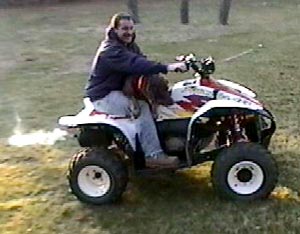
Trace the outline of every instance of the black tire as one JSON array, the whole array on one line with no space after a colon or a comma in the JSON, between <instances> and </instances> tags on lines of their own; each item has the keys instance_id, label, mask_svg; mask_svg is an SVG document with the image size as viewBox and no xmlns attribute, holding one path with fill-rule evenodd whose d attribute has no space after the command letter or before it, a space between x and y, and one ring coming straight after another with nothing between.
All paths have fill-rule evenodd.
<instances>
[{"instance_id":1,"label":"black tire","mask_svg":"<svg viewBox=\"0 0 300 234\"><path fill-rule=\"evenodd\" d=\"M276 163L270 152L264 147L255 143L237 143L232 146L222 151L217 157L213 165L211 177L213 186L216 191L221 197L234 200L243 201L249 201L266 198L272 192L276 185L278 180L278 171Z\"/></svg>"},{"instance_id":2,"label":"black tire","mask_svg":"<svg viewBox=\"0 0 300 234\"><path fill-rule=\"evenodd\" d=\"M128 170L124 163L116 156L114 152L101 148L87 148L80 151L74 155L69 164L68 179L72 193L82 202L95 205L100 205L114 202L120 198L126 187L128 180Z\"/></svg>"}]
</instances>

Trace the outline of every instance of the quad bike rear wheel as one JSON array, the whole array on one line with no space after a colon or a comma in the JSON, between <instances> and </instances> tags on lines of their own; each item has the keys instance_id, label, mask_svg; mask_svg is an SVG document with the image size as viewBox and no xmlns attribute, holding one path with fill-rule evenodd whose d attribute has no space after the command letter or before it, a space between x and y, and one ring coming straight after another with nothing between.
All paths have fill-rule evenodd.
<instances>
[{"instance_id":1,"label":"quad bike rear wheel","mask_svg":"<svg viewBox=\"0 0 300 234\"><path fill-rule=\"evenodd\" d=\"M76 197L81 201L90 204L99 205L113 202L120 198L126 187L128 180L128 172L126 167L122 161L117 157L113 151L101 148L87 148L80 151L74 155L70 162L68 175L68 179L71 190Z\"/></svg>"},{"instance_id":2,"label":"quad bike rear wheel","mask_svg":"<svg viewBox=\"0 0 300 234\"><path fill-rule=\"evenodd\" d=\"M251 143L237 143L232 146L222 151L217 157L213 165L212 172L212 182L215 189L220 196L234 200L248 201L266 198L272 192L276 185L278 178L278 172L276 163L269 151L259 144Z\"/></svg>"}]
</instances>

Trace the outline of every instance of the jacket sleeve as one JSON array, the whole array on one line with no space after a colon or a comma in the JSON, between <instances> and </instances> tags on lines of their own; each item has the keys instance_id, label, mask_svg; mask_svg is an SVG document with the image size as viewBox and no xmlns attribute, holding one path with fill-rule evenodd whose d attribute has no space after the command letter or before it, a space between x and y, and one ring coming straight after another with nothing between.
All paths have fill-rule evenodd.
<instances>
[{"instance_id":1,"label":"jacket sleeve","mask_svg":"<svg viewBox=\"0 0 300 234\"><path fill-rule=\"evenodd\" d=\"M130 75L148 75L162 73L167 74L167 66L162 64L153 62L148 60L142 55L132 52L123 49L123 48L117 46L113 46L115 47L109 49L102 57L106 64L109 68L115 71L122 72L126 73Z\"/></svg>"}]
</instances>

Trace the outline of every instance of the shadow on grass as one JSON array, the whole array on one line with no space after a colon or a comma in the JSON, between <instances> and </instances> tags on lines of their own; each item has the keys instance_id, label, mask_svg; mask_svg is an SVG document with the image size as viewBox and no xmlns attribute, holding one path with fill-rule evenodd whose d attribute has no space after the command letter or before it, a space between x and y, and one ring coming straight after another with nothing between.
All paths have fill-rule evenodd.
<instances>
[{"instance_id":1,"label":"shadow on grass","mask_svg":"<svg viewBox=\"0 0 300 234\"><path fill-rule=\"evenodd\" d=\"M7 182L7 186L16 185L6 193L4 185L2 196L7 196L7 200L2 200L2 210L7 216L1 220L12 226L4 226L4 231L14 227L17 233L24 233L28 228L35 227L37 231L41 222L45 224L44 230L55 230L55 233L72 233L77 230L91 234L96 233L215 233L253 233L254 228L256 233L284 233L283 229L289 227L293 230L300 228L294 217L299 216L299 204L296 198L300 163L298 162L299 154L284 150L274 156L278 163L280 175L277 195L265 200L248 203L236 202L219 199L212 187L210 180L211 163L206 163L191 169L170 174L157 174L152 176L131 178L127 188L119 202L110 205L100 206L91 206L80 203L72 194L68 193L68 186L65 176L67 168L66 162L68 157L64 151L54 150L47 147L25 148L20 149L8 147L3 147L0 154L4 168L1 174ZM24 220L30 219L22 226L15 227L15 220L22 215Z\"/></svg>"},{"instance_id":2,"label":"shadow on grass","mask_svg":"<svg viewBox=\"0 0 300 234\"><path fill-rule=\"evenodd\" d=\"M138 177L133 180L132 184L129 185L127 193L123 199L131 201L129 200L136 195L138 201L140 196L143 201L152 201L170 203L170 204L179 202L181 200L192 200L200 198L207 200L206 198L214 195L210 182L210 175L205 171L201 171L201 169L197 169L194 174L192 170L182 172L178 172L173 174L159 174L154 176L142 177Z\"/></svg>"},{"instance_id":3,"label":"shadow on grass","mask_svg":"<svg viewBox=\"0 0 300 234\"><path fill-rule=\"evenodd\" d=\"M296 160L298 153L285 152L285 154L274 155L279 165L280 177L279 181L280 185L275 189L277 194L274 194L268 199L244 203L225 200L220 199L214 191L210 181L210 164L205 164L202 166L185 171L172 174L159 174L154 176L140 177L133 178L129 184L126 191L123 196L121 201L115 204L96 207L97 206L85 206L87 213L95 228L99 227L104 228L111 233L184 233L184 232L195 233L205 232L212 233L233 233L239 230L245 233L252 233L254 226L257 233L263 233L268 230L274 230L269 233L277 233L278 225L274 225L273 222L265 223L262 221L266 215L272 220L276 220L279 212L283 213L285 219L281 222L283 224L292 218L286 213L286 209L293 209L299 205L298 194L292 189L297 183L289 180L298 176L296 169L299 163L293 164L289 162ZM293 223L294 228L299 226L295 223Z\"/></svg>"},{"instance_id":4,"label":"shadow on grass","mask_svg":"<svg viewBox=\"0 0 300 234\"><path fill-rule=\"evenodd\" d=\"M214 193L209 181L210 177L206 170L204 172L200 170L201 176L195 176L192 171L184 172L179 172L172 174L161 174L132 178L121 200L114 204L102 206L83 206L89 209L89 215L96 227L106 228L111 233L150 233L154 232L169 233L171 226L175 226L176 231L181 229L177 226L181 224L172 223L183 219L191 221L195 218L194 216L199 214L213 206L218 199ZM197 173L200 174L197 168Z\"/></svg>"},{"instance_id":5,"label":"shadow on grass","mask_svg":"<svg viewBox=\"0 0 300 234\"><path fill-rule=\"evenodd\" d=\"M96 206L84 206L89 210L87 214L95 227L105 228L110 233L229 233L236 230L235 222L241 219L241 223L237 226L243 226L243 219L255 219L256 215L265 210L268 212L278 203L273 199L268 199L264 201L258 201L246 203L229 201L219 199L215 193L211 185L209 171L206 165L204 170L200 169L169 175L159 175L148 177L140 177L132 180L123 196L122 200L115 204L96 207ZM222 232L225 227L230 232Z\"/></svg>"}]
</instances>

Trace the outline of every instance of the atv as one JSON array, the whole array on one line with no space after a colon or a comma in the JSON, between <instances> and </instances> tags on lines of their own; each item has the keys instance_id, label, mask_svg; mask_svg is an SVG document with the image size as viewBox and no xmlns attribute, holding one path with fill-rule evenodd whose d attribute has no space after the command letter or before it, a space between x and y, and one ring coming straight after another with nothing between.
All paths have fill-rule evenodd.
<instances>
[{"instance_id":1,"label":"atv","mask_svg":"<svg viewBox=\"0 0 300 234\"><path fill-rule=\"evenodd\" d=\"M161 106L157 108L156 124L162 148L166 154L178 156L180 163L178 170L200 164L207 161L213 161L211 176L213 187L220 196L234 200L247 201L266 198L273 191L278 179L278 170L274 159L268 149L271 138L276 128L274 117L256 98L256 93L239 84L226 80L215 80L211 75L215 70L214 60L210 57L199 60L191 54L186 56L179 56L177 60L184 61L188 68L194 72L193 78L176 83L169 91L175 104L168 106ZM145 166L145 158L140 146L135 123L136 119L96 112L87 97L84 101L84 107L77 115L60 117L58 121L60 127L69 131L74 132L82 149L71 158L68 171L68 179L71 190L76 197L83 202L98 205L114 202L122 196L129 179L129 175L137 175L151 173L157 173L165 169L150 169Z\"/></svg>"}]
</instances>

